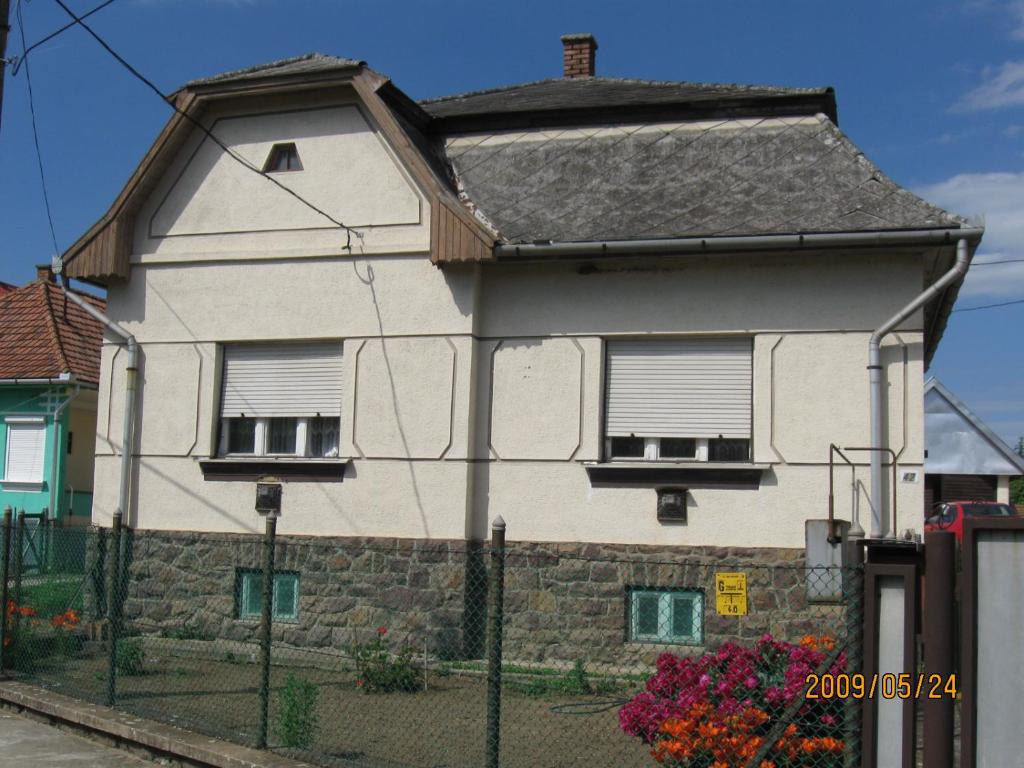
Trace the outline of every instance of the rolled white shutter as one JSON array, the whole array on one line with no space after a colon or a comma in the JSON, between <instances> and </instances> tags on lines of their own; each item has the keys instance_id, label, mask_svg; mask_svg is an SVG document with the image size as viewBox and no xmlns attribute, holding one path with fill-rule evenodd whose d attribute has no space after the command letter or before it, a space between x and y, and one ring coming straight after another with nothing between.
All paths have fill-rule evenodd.
<instances>
[{"instance_id":1,"label":"rolled white shutter","mask_svg":"<svg viewBox=\"0 0 1024 768\"><path fill-rule=\"evenodd\" d=\"M342 347L340 342L318 343L291 344L239 344L225 347L221 416L226 417L285 417L312 416L339 417L341 413L342 381Z\"/></svg>"},{"instance_id":2,"label":"rolled white shutter","mask_svg":"<svg viewBox=\"0 0 1024 768\"><path fill-rule=\"evenodd\" d=\"M751 430L752 341L748 338L718 339L610 341L607 345L607 389L606 432L608 436L628 436L710 438L722 437L749 438Z\"/></svg>"},{"instance_id":3,"label":"rolled white shutter","mask_svg":"<svg viewBox=\"0 0 1024 768\"><path fill-rule=\"evenodd\" d=\"M15 423L7 422L7 434L5 479L9 481L32 482L39 482L43 480L45 446L45 423Z\"/></svg>"}]
</instances>

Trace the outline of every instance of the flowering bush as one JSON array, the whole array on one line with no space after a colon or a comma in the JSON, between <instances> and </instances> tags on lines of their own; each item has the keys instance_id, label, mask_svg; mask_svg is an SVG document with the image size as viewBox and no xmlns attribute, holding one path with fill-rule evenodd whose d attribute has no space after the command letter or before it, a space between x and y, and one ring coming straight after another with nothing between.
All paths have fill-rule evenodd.
<instances>
[{"instance_id":1,"label":"flowering bush","mask_svg":"<svg viewBox=\"0 0 1024 768\"><path fill-rule=\"evenodd\" d=\"M387 628L382 626L377 629L376 637L368 643L357 643L352 646L351 652L356 664L359 677L356 684L364 693L385 693L395 691L414 692L423 688L423 672L412 665L412 649L408 647L393 655L389 651L386 639Z\"/></svg>"},{"instance_id":2,"label":"flowering bush","mask_svg":"<svg viewBox=\"0 0 1024 768\"><path fill-rule=\"evenodd\" d=\"M77 611L70 609L51 617L49 623L54 631L43 637L37 637L38 630L46 624L34 608L28 605L19 605L13 600L8 600L5 612L4 648L10 650L13 667L24 670L33 664L33 656L40 657L56 651L67 654L74 650L77 638L73 637L72 632L80 622L80 617Z\"/></svg>"},{"instance_id":3,"label":"flowering bush","mask_svg":"<svg viewBox=\"0 0 1024 768\"><path fill-rule=\"evenodd\" d=\"M775 728L787 707L803 695L806 678L823 664L835 648L832 637L805 636L799 644L785 643L764 635L752 649L726 642L715 652L696 659L682 658L666 653L659 656L655 675L648 680L645 689L619 710L620 726L625 732L645 740L657 762L689 768L745 768L769 738L777 739L758 768L823 768L841 765L844 742L838 737L842 731L841 708L836 700L807 700L799 709L796 719L776 736ZM827 672L837 674L846 669L846 654L840 652Z\"/></svg>"}]
</instances>

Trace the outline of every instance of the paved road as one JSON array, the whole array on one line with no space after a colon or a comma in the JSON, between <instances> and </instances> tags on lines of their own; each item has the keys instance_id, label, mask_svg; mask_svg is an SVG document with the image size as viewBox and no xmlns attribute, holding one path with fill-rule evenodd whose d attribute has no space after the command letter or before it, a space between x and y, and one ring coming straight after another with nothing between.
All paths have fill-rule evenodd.
<instances>
[{"instance_id":1,"label":"paved road","mask_svg":"<svg viewBox=\"0 0 1024 768\"><path fill-rule=\"evenodd\" d=\"M0 766L23 768L59 768L65 766L72 768L152 768L154 763L144 761L118 750L109 748L44 724L9 713L0 711Z\"/></svg>"}]
</instances>

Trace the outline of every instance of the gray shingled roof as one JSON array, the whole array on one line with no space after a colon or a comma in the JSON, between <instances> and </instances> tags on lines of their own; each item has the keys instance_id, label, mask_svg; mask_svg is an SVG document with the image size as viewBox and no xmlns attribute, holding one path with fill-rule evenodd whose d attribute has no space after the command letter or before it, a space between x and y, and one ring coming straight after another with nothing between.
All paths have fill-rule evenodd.
<instances>
[{"instance_id":1,"label":"gray shingled roof","mask_svg":"<svg viewBox=\"0 0 1024 768\"><path fill-rule=\"evenodd\" d=\"M681 237L923 229L961 226L962 220L918 198L889 179L828 119L822 115L791 118L731 119L586 128L557 128L453 135L444 144L463 194L499 231L506 242L574 242Z\"/></svg>"},{"instance_id":2,"label":"gray shingled roof","mask_svg":"<svg viewBox=\"0 0 1024 768\"><path fill-rule=\"evenodd\" d=\"M766 86L655 81L600 77L556 78L424 100L417 103L435 119L461 118L494 113L508 114L566 109L633 107L684 104L698 106L703 103L737 99L750 100L778 97L814 96L832 100L834 96L831 88L789 88Z\"/></svg>"},{"instance_id":3,"label":"gray shingled roof","mask_svg":"<svg viewBox=\"0 0 1024 768\"><path fill-rule=\"evenodd\" d=\"M197 79L186 83L186 87L191 87L231 81L241 81L272 76L283 76L355 68L365 63L357 60L337 57L313 52L246 68L226 72L205 78Z\"/></svg>"}]
</instances>

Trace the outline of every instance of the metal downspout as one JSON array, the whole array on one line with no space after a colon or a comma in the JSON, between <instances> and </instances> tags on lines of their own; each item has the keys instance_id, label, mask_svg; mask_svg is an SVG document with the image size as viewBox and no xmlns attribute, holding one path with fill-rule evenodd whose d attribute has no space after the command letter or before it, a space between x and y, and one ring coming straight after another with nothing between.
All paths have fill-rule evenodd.
<instances>
[{"instance_id":1,"label":"metal downspout","mask_svg":"<svg viewBox=\"0 0 1024 768\"><path fill-rule=\"evenodd\" d=\"M870 468L871 496L871 538L883 538L888 533L886 527L885 500L882 493L882 458L880 449L885 448L883 437L882 400L882 368L880 352L881 339L916 311L941 293L947 286L959 280L966 274L970 261L968 239L959 238L956 247L956 259L953 267L929 287L871 334L868 351L869 357L870 419L871 447Z\"/></svg>"},{"instance_id":2,"label":"metal downspout","mask_svg":"<svg viewBox=\"0 0 1024 768\"><path fill-rule=\"evenodd\" d=\"M52 414L54 429L54 441L50 475L49 502L50 517L55 520L57 516L57 502L56 487L57 465L60 454L59 428L58 422L62 413L80 393L80 388L76 387L74 391L54 410Z\"/></svg>"},{"instance_id":3,"label":"metal downspout","mask_svg":"<svg viewBox=\"0 0 1024 768\"><path fill-rule=\"evenodd\" d=\"M134 337L115 322L76 294L70 291L65 282L62 286L66 297L103 325L110 331L121 338L126 347L128 355L126 374L126 387L123 426L119 492L118 503L114 515L127 525L131 525L131 517L129 513L130 499L132 447L134 443L134 426L136 406L138 355L138 346Z\"/></svg>"}]
</instances>

